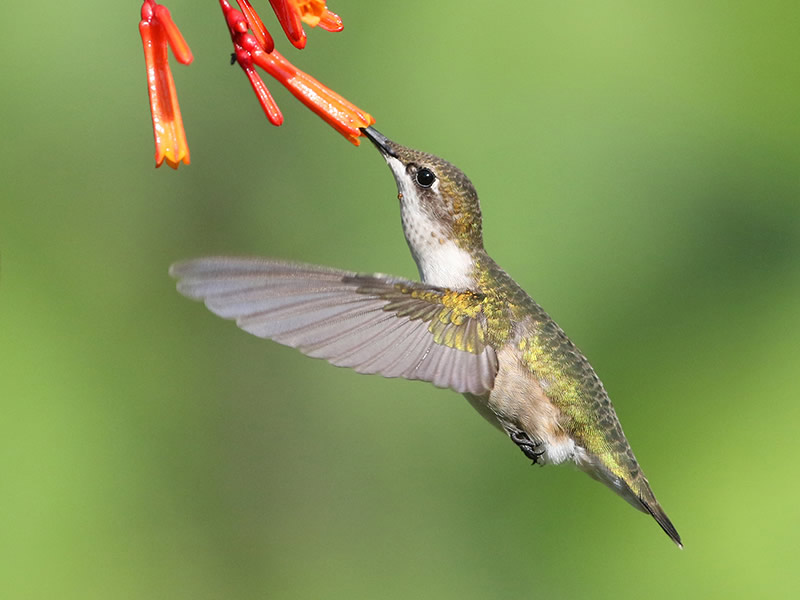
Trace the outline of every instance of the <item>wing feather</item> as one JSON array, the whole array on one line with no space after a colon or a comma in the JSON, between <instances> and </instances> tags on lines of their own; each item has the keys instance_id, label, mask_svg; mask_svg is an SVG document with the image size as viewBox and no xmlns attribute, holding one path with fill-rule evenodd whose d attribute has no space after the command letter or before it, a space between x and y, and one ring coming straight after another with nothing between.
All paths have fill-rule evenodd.
<instances>
[{"instance_id":1,"label":"wing feather","mask_svg":"<svg viewBox=\"0 0 800 600\"><path fill-rule=\"evenodd\" d=\"M364 275L305 264L254 258L211 257L192 260L174 265L169 272L178 279L177 289L187 297L203 301L210 310L221 317L234 320L245 331L298 349L305 354L364 373L423 380L464 393L485 394L492 389L497 371L497 359L494 349L484 342L485 319L480 311L481 296L475 294L454 292L384 275Z\"/></svg>"}]
</instances>

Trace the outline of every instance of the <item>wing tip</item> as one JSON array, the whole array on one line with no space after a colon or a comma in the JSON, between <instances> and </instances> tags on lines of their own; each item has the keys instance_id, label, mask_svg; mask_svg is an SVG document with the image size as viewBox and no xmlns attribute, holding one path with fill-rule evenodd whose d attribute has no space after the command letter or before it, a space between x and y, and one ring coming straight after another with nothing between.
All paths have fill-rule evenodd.
<instances>
[{"instance_id":1,"label":"wing tip","mask_svg":"<svg viewBox=\"0 0 800 600\"><path fill-rule=\"evenodd\" d=\"M187 263L192 262L189 260L182 261L178 261L170 265L168 272L169 276L174 279L178 279L183 276L183 272Z\"/></svg>"}]
</instances>

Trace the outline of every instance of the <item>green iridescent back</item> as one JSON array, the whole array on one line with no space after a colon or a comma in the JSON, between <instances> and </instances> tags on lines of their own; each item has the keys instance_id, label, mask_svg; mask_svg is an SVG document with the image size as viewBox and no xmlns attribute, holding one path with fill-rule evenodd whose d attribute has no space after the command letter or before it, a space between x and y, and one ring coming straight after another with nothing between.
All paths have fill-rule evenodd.
<instances>
[{"instance_id":1,"label":"green iridescent back","mask_svg":"<svg viewBox=\"0 0 800 600\"><path fill-rule=\"evenodd\" d=\"M523 362L542 383L548 397L561 411L565 418L561 425L576 442L598 458L613 474L626 482L638 496L646 492L647 485L642 485L643 476L637 461L625 437L613 406L602 383L587 359L546 312L501 268L484 252L476 264L480 291L487 296L487 305L495 308L484 310L489 320L494 319L489 328L496 338L490 341L496 347L512 341L518 345Z\"/></svg>"}]
</instances>

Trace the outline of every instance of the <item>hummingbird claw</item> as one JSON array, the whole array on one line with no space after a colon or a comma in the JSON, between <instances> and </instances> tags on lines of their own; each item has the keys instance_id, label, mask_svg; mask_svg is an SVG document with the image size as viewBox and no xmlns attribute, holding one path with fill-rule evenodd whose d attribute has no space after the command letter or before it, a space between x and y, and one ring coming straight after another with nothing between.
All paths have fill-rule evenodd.
<instances>
[{"instance_id":1,"label":"hummingbird claw","mask_svg":"<svg viewBox=\"0 0 800 600\"><path fill-rule=\"evenodd\" d=\"M532 440L525 432L519 431L513 431L508 434L512 441L517 444L525 456L532 460L532 465L540 464L541 458L545 452L542 450L537 451L537 448L542 447L542 442Z\"/></svg>"}]
</instances>

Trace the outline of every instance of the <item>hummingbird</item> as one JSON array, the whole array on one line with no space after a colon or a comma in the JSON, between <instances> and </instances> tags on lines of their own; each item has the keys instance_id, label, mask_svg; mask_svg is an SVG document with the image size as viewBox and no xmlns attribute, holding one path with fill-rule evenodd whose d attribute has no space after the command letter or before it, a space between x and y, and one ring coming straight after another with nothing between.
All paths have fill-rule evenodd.
<instances>
[{"instance_id":1,"label":"hummingbird","mask_svg":"<svg viewBox=\"0 0 800 600\"><path fill-rule=\"evenodd\" d=\"M169 269L181 294L203 302L213 313L234 321L244 331L300 350L304 354L362 373L426 381L462 394L480 414L509 438L533 464L545 465L572 462L591 477L602 482L637 509L652 516L671 539L682 548L680 536L653 493L629 445L606 390L587 359L546 312L491 258L484 248L481 212L477 192L468 177L451 162L395 143L370 126L361 130L380 152L396 179L403 232L422 280L418 282L382 274L366 274L280 260L242 257L206 257L176 263Z\"/></svg>"}]
</instances>

